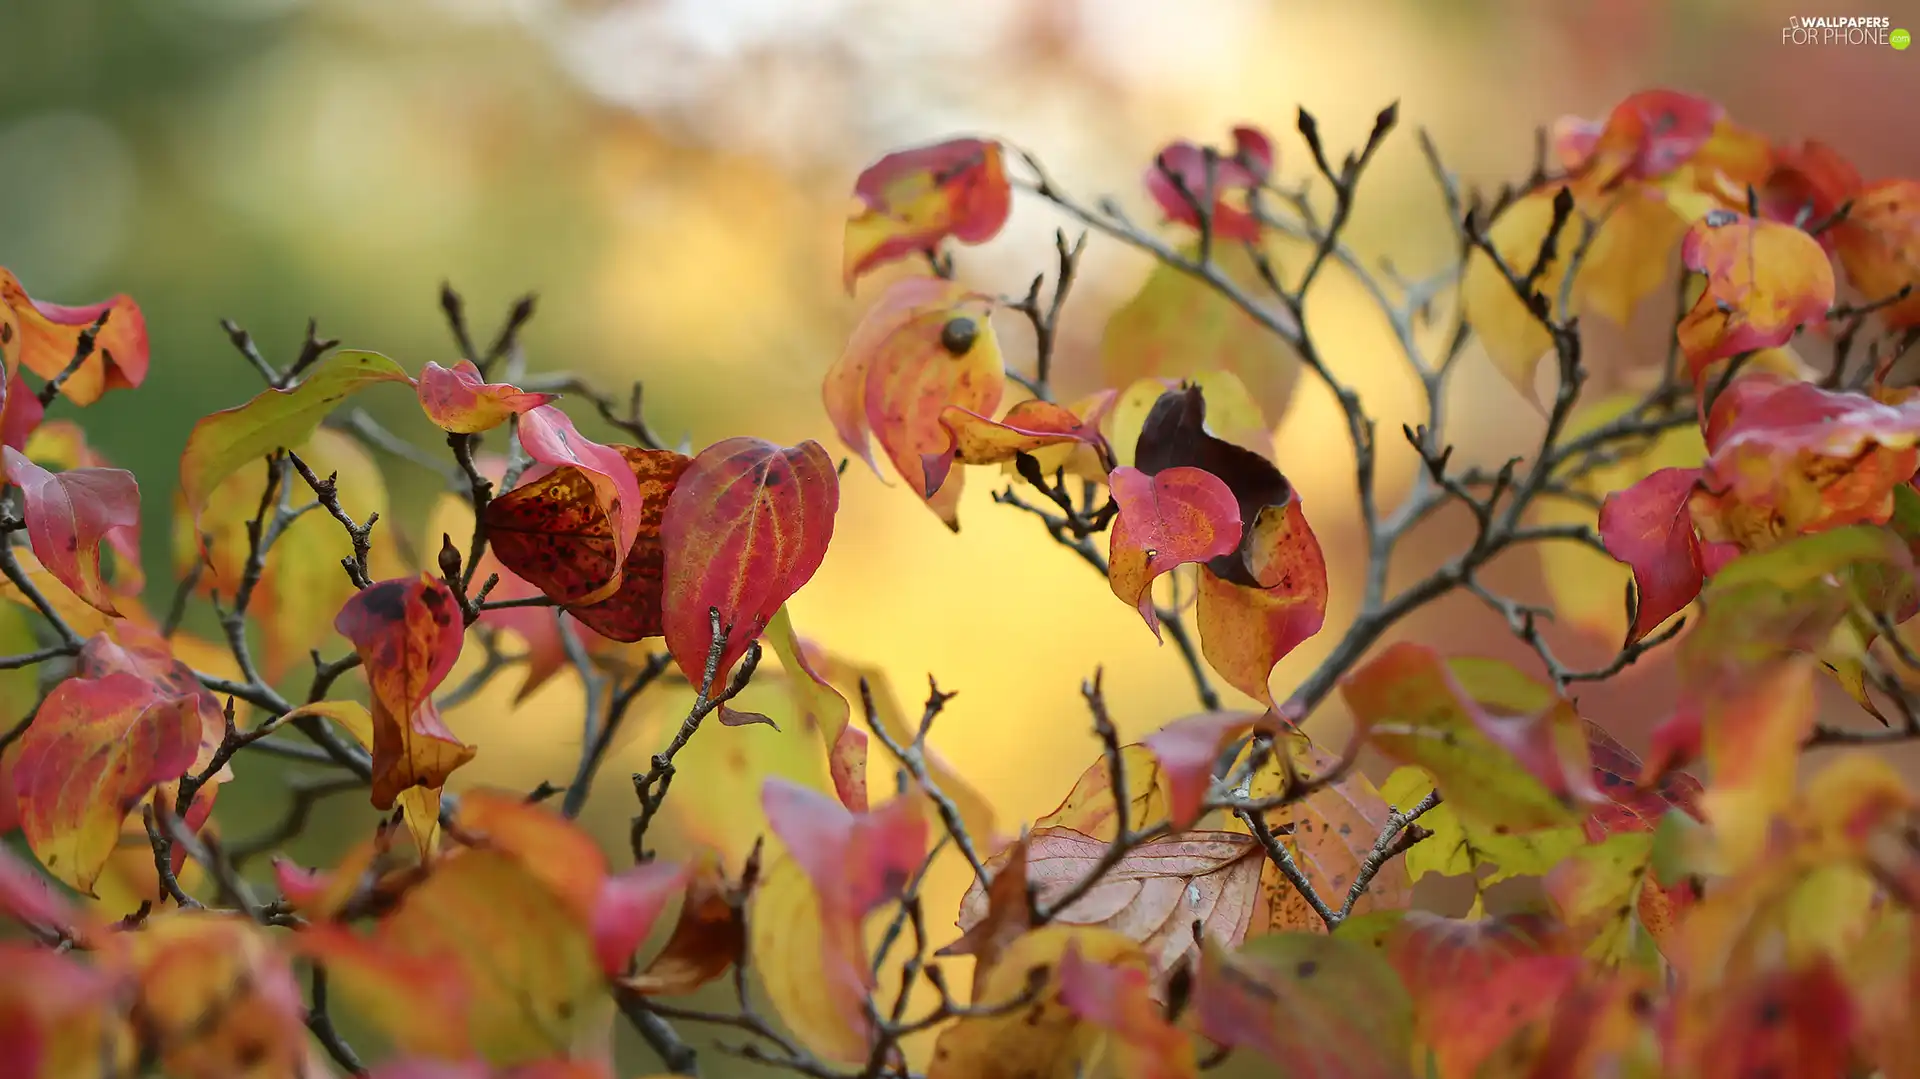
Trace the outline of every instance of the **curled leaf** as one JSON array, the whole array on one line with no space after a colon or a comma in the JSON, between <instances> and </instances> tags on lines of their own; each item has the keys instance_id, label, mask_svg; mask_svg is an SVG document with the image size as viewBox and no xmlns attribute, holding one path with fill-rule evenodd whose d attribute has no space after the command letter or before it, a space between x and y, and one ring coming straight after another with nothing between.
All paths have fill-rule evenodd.
<instances>
[{"instance_id":1,"label":"curled leaf","mask_svg":"<svg viewBox=\"0 0 1920 1079\"><path fill-rule=\"evenodd\" d=\"M786 448L755 438L733 438L714 444L697 456L678 480L661 519L660 536L664 548L663 633L677 663L696 688L724 688L729 672L784 604L814 575L827 551L839 502L838 476L824 448L811 440ZM717 610L726 640L711 671L707 670L713 646L712 610Z\"/></svg>"},{"instance_id":2,"label":"curled leaf","mask_svg":"<svg viewBox=\"0 0 1920 1079\"><path fill-rule=\"evenodd\" d=\"M1655 472L1626 489L1606 496L1599 513L1598 532L1609 554L1632 569L1637 597L1637 616L1628 638L1629 643L1642 639L1695 600L1705 579L1701 542L1696 533L1689 504L1701 477L1699 468L1666 468Z\"/></svg>"},{"instance_id":3,"label":"curled leaf","mask_svg":"<svg viewBox=\"0 0 1920 1079\"><path fill-rule=\"evenodd\" d=\"M947 447L939 452L922 456L927 487L925 495L931 499L944 483L954 464L980 465L1005 463L1047 447L1077 444L1087 446L1103 459L1111 456L1095 422L1091 425L1071 410L1051 402L1030 399L1014 405L998 422L954 405L942 411L938 421L947 434Z\"/></svg>"},{"instance_id":4,"label":"curled leaf","mask_svg":"<svg viewBox=\"0 0 1920 1079\"><path fill-rule=\"evenodd\" d=\"M149 343L144 317L138 305L124 293L97 304L73 307L32 300L12 273L0 268L0 307L11 311L9 341L0 338L0 351L7 359L7 371L10 381L18 364L49 381L67 368L76 354L79 336L107 312L107 320L95 340L93 352L61 386L60 394L80 407L94 403L108 390L138 388L144 381L149 367Z\"/></svg>"},{"instance_id":5,"label":"curled leaf","mask_svg":"<svg viewBox=\"0 0 1920 1079\"><path fill-rule=\"evenodd\" d=\"M1801 325L1824 318L1835 298L1835 281L1827 254L1810 235L1790 225L1749 217L1730 210L1713 210L1689 229L1681 248L1686 268L1706 275L1706 289L1675 330L1697 382L1710 363L1745 352L1784 344Z\"/></svg>"},{"instance_id":6,"label":"curled leaf","mask_svg":"<svg viewBox=\"0 0 1920 1079\"><path fill-rule=\"evenodd\" d=\"M116 533L129 534L139 527L139 489L132 473L120 469L78 468L52 474L12 447L2 448L9 480L22 489L29 542L44 567L85 602L109 615L119 616L113 597L101 575L99 547Z\"/></svg>"},{"instance_id":7,"label":"curled leaf","mask_svg":"<svg viewBox=\"0 0 1920 1079\"><path fill-rule=\"evenodd\" d=\"M614 552L630 551L641 531L643 495L633 470L621 452L588 439L576 430L571 419L554 405L541 405L519 416L516 427L523 448L534 461L557 469L573 467L592 489L596 507L610 525ZM611 595L620 588L620 567L616 562L605 581L598 583L590 593L574 598L571 602L594 603Z\"/></svg>"},{"instance_id":8,"label":"curled leaf","mask_svg":"<svg viewBox=\"0 0 1920 1079\"><path fill-rule=\"evenodd\" d=\"M557 398L551 393L526 393L506 383L487 383L476 365L464 358L449 369L428 361L417 381L417 396L428 419L444 430L455 433L477 433L497 426L514 416L548 404Z\"/></svg>"},{"instance_id":9,"label":"curled leaf","mask_svg":"<svg viewBox=\"0 0 1920 1079\"><path fill-rule=\"evenodd\" d=\"M857 279L878 266L926 251L937 251L940 242L949 237L970 245L982 244L997 235L1011 211L1011 188L1004 170L1003 153L999 143L970 137L890 153L861 172L853 192L862 205L846 225L844 281L850 292Z\"/></svg>"},{"instance_id":10,"label":"curled leaf","mask_svg":"<svg viewBox=\"0 0 1920 1079\"><path fill-rule=\"evenodd\" d=\"M1115 595L1136 608L1158 637L1159 623L1152 596L1153 580L1186 563L1206 562L1234 551L1240 546L1241 524L1238 505L1225 482L1198 467L1171 467L1151 476L1134 468L1115 468L1108 481L1119 512L1111 532L1108 578Z\"/></svg>"},{"instance_id":11,"label":"curled leaf","mask_svg":"<svg viewBox=\"0 0 1920 1079\"><path fill-rule=\"evenodd\" d=\"M400 792L416 785L438 790L449 774L472 758L474 749L459 741L441 722L431 696L453 667L461 648L465 629L456 600L444 582L424 574L415 579L398 578L380 582L357 593L338 613L334 628L352 643L361 659L372 691L373 765L372 800L376 808L389 811Z\"/></svg>"}]
</instances>

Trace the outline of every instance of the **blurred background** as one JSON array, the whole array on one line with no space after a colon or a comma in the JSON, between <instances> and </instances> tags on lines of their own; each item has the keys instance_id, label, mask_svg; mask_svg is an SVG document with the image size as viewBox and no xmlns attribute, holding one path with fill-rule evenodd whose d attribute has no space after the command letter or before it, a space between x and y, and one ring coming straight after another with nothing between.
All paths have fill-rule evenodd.
<instances>
[{"instance_id":1,"label":"blurred background","mask_svg":"<svg viewBox=\"0 0 1920 1079\"><path fill-rule=\"evenodd\" d=\"M82 417L97 450L141 477L151 607L169 595L175 463L193 420L259 389L217 324L232 317L284 363L312 316L324 335L392 355L410 370L455 358L435 297L443 280L461 290L484 340L516 295L537 291L540 311L523 336L535 371L571 370L614 390L642 378L652 427L696 447L739 433L836 444L820 403L819 384L876 284L849 298L841 288L841 231L858 170L887 150L963 134L995 135L1034 152L1078 196L1115 195L1139 222L1156 220L1138 179L1157 148L1180 136L1220 144L1237 122L1272 131L1289 181L1312 169L1293 127L1296 106L1314 111L1332 153L1360 145L1377 110L1399 99L1402 125L1364 186L1351 243L1418 275L1452 259L1451 233L1413 134L1426 127L1465 181L1489 185L1525 175L1537 128L1564 114L1600 116L1630 91L1664 85L1716 97L1742 122L1780 140L1819 135L1873 177L1916 174L1920 153L1895 108L1920 86L1920 53L1781 45L1791 3L1756 0L1452 0L1448 3L1083 0L10 0L0 75L0 259L36 298L77 305L127 291L143 306L152 337L152 375L140 392L112 394ZM791 609L802 635L885 672L914 706L929 673L957 692L932 741L998 808L1009 830L1050 810L1096 753L1078 684L1102 665L1116 721L1132 736L1195 709L1186 672L1099 579L1019 512L990 502L997 478L976 470L954 536L906 488L849 469L832 553ZM1330 397L1303 380L1274 445L1329 554L1335 594L1327 632L1282 664L1273 681L1281 696L1330 648L1355 601L1353 461ZM514 708L515 674L447 720L482 753L454 784L563 782L579 747L579 689L563 677ZM1421 417L1386 328L1349 281L1329 279L1310 318L1330 363L1357 387L1387 433ZM1094 388L1100 327L1146 275L1144 258L1094 238L1067 311L1059 380L1068 392ZM1537 435L1536 416L1475 356L1455 384L1457 460L1501 460ZM1023 199L997 242L958 253L961 276L987 291L1018 294L1050 261L1056 214ZM1636 746L1668 697L1657 664L1583 700L1590 715ZM1408 624L1458 650L1524 657L1475 601L1448 600ZM646 725L608 766L589 820L616 848L633 802L623 777L656 746ZM380 453L394 528L418 544L434 499L432 474ZM807 772L813 745L756 728L711 731L714 755ZM367 395L376 416L430 450L442 442L403 392ZM1408 572L1456 550L1466 525L1448 517L1414 538ZM270 772L222 795L228 826L276 797ZM1538 598L1536 558L1504 562L1493 581ZM1862 0L1844 13L1920 17L1914 0ZM350 829L323 825L303 854L317 861ZM1012 363L1031 349L1023 325L1000 325ZM1410 460L1390 455L1384 498L1404 490ZM1568 641L1574 661L1599 659L1610 642ZM607 436L587 408L573 408L584 432Z\"/></svg>"}]
</instances>

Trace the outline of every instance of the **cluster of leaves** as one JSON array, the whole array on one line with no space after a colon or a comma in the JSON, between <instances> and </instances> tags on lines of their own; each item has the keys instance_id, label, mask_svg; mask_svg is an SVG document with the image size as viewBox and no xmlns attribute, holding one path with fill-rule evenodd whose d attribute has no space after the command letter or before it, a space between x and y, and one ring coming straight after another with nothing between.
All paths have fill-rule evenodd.
<instances>
[{"instance_id":1,"label":"cluster of leaves","mask_svg":"<svg viewBox=\"0 0 1920 1079\"><path fill-rule=\"evenodd\" d=\"M20 1075L320 1076L369 1070L330 1013L338 998L388 1049L380 1076L607 1076L615 1011L680 1075L699 1074L688 1024L732 1030L737 1057L826 1079L1079 1076L1104 1055L1121 1076L1179 1079L1245 1054L1293 1076L1920 1075L1912 1022L1920 800L1881 757L1859 748L1801 775L1806 749L1917 738L1920 405L1896 365L1920 336L1920 192L1912 181L1864 182L1828 147L1775 145L1695 97L1655 90L1551 133L1555 164L1490 197L1466 194L1422 139L1459 237L1458 259L1423 280L1371 269L1342 240L1363 174L1398 119L1392 108L1337 166L1302 111L1308 180L1284 185L1273 139L1238 127L1231 151L1175 142L1145 172L1162 229L1071 197L1025 152L967 138L890 154L859 176L844 281L889 276L824 383L824 409L846 447L879 472L872 446L950 528L969 469L998 468L1002 503L1033 515L1184 657L1201 709L1124 743L1096 672L1081 688L1102 750L1053 812L1013 835L927 741L954 696L932 685L917 724L876 671L800 638L786 610L831 544L841 472L823 446L731 437L689 454L664 447L640 415L573 378L527 376L518 304L490 349L476 349L458 295L442 294L461 359L419 371L314 336L284 370L227 327L267 389L197 423L181 460L176 598L158 619L140 605L138 485L45 408L139 386L147 367L144 327L130 299L77 309L37 302L0 277L7 504L0 521L9 671L38 671L0 748L0 830L20 832L25 857L0 852L0 910L28 935L0 942L0 1058ZM1056 267L1014 298L960 284L952 246L993 240L1018 190L1155 260L1146 283L1106 326L1100 392L1061 404L1051 382L1060 315L1087 242L1058 235ZM1351 437L1366 563L1354 615L1306 678L1276 696L1275 665L1327 627L1328 561L1270 440L1301 371L1332 392ZM1427 421L1402 431L1421 463L1399 506L1380 506L1378 425L1307 331L1307 296L1332 273L1353 277L1377 304L1427 398ZM475 755L444 715L515 666L525 693L566 672L586 697L576 774L526 793L446 788ZM1538 449L1492 469L1457 466L1445 431L1449 378L1473 342L1544 414ZM772 721L743 703L756 682L776 685L817 743L821 783L750 774L755 809L673 783L696 736L740 757ZM681 688L692 700L634 785L629 849L612 858L573 822L630 713ZM1574 693L1670 643L1682 687L1644 762L1582 714ZM1384 639L1409 612L1460 591L1504 617L1539 669ZM1664 341L1613 396L1587 400L1581 317L1628 322L1669 282L1679 298ZM1552 613L1489 588L1485 568L1518 547L1543 548L1559 611L1624 643L1598 668L1564 663L1544 632ZM271 753L313 769L271 832L232 844L210 812L234 770ZM245 871L298 832L322 798L355 790L385 815L335 866ZM431 567L373 530L387 507L372 448L444 479ZM672 794L748 822L750 841L674 862L647 843ZM451 450L451 468L346 401L381 384L406 385ZM1387 573L1401 541L1449 509L1473 522L1470 543L1409 584ZM972 870L954 941L935 951L921 886L944 851ZM1455 917L1413 907L1413 884L1429 874L1469 884L1473 906ZM1882 726L1826 726L1815 699L1828 676ZM1032 363L1008 363L992 316L1006 310L1032 330ZM589 440L560 407L584 400L626 444ZM869 791L873 740L894 763L894 796ZM732 974L730 1011L679 1002ZM218 644L181 629L197 596L211 608ZM1399 766L1379 787L1356 768L1368 750ZM1337 740L1314 717L1331 704L1352 720ZM1224 708L1216 677L1259 707Z\"/></svg>"}]
</instances>

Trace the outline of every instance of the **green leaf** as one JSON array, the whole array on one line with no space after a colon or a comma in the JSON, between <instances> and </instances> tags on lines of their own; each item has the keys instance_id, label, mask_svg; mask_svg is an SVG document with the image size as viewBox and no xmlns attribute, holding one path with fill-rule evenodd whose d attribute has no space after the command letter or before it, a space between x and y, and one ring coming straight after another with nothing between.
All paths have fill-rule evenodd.
<instances>
[{"instance_id":1,"label":"green leaf","mask_svg":"<svg viewBox=\"0 0 1920 1079\"><path fill-rule=\"evenodd\" d=\"M370 385L385 382L407 382L411 380L393 360L371 351L342 351L321 362L297 386L285 390L269 388L242 405L212 413L198 421L191 432L180 465L180 484L189 512L197 519L215 488L231 473L284 447L300 445L308 439L323 418L342 401Z\"/></svg>"}]
</instances>

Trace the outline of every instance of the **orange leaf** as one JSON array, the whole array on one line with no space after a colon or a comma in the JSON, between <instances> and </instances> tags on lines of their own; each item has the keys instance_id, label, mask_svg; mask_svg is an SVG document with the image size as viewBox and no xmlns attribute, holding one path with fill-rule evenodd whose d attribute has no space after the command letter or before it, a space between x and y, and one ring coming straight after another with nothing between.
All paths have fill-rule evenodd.
<instances>
[{"instance_id":1,"label":"orange leaf","mask_svg":"<svg viewBox=\"0 0 1920 1079\"><path fill-rule=\"evenodd\" d=\"M760 439L740 437L717 442L698 455L681 476L668 500L659 530L665 551L662 630L675 661L697 689L722 690L736 661L762 633L781 606L810 579L827 553L839 501L838 475L822 446L810 440L786 449ZM717 609L726 640L707 679L714 638L710 611Z\"/></svg>"},{"instance_id":2,"label":"orange leaf","mask_svg":"<svg viewBox=\"0 0 1920 1079\"><path fill-rule=\"evenodd\" d=\"M1835 283L1828 257L1813 238L1795 227L1716 209L1690 228L1682 244L1682 259L1688 269L1706 274L1706 289L1675 330L1697 382L1709 364L1738 354L1784 344L1802 324L1823 319L1835 300Z\"/></svg>"},{"instance_id":3,"label":"orange leaf","mask_svg":"<svg viewBox=\"0 0 1920 1079\"><path fill-rule=\"evenodd\" d=\"M642 527L643 495L632 467L619 451L592 441L577 432L570 418L554 405L542 405L520 415L515 426L523 448L534 461L557 468L575 468L591 488L596 507L609 524L613 539L612 552L630 551ZM621 585L618 562L609 567L609 576L586 595L570 598L570 602L593 603L612 595Z\"/></svg>"},{"instance_id":4,"label":"orange leaf","mask_svg":"<svg viewBox=\"0 0 1920 1079\"><path fill-rule=\"evenodd\" d=\"M397 578L377 583L352 597L334 620L336 630L353 643L366 671L373 698L372 800L376 809L390 810L398 793L414 785L440 789L449 774L472 758L474 749L461 743L442 723L430 697L454 666L461 649L465 630L456 600L444 582L424 574L415 579Z\"/></svg>"},{"instance_id":5,"label":"orange leaf","mask_svg":"<svg viewBox=\"0 0 1920 1079\"><path fill-rule=\"evenodd\" d=\"M1737 866L1760 854L1776 818L1792 804L1801 747L1812 731L1817 714L1814 660L1801 654L1770 667L1730 694L1703 703L1703 744L1713 780L1701 797L1701 809L1723 851Z\"/></svg>"},{"instance_id":6,"label":"orange leaf","mask_svg":"<svg viewBox=\"0 0 1920 1079\"><path fill-rule=\"evenodd\" d=\"M158 914L124 937L127 957L140 983L134 1010L147 1043L161 1048L157 1065L166 1074L191 1079L227 1079L234 1076L281 1076L298 1074L307 1060L308 1038L303 997L287 957L255 922L234 913L189 909Z\"/></svg>"},{"instance_id":7,"label":"orange leaf","mask_svg":"<svg viewBox=\"0 0 1920 1079\"><path fill-rule=\"evenodd\" d=\"M1099 926L1139 943L1156 986L1196 950L1194 924L1200 924L1205 936L1233 948L1245 937L1257 902L1263 859L1257 842L1243 833L1193 830L1160 837L1136 846L1101 878L1099 883L1056 915L1055 923L1068 926ZM1028 835L1027 879L1043 909L1057 902L1105 857L1109 843L1063 828L1038 829ZM962 901L959 925L964 933L985 920L989 912L987 890L976 880ZM1003 852L987 862L989 870L997 870L1012 858L1011 852Z\"/></svg>"},{"instance_id":8,"label":"orange leaf","mask_svg":"<svg viewBox=\"0 0 1920 1079\"><path fill-rule=\"evenodd\" d=\"M28 535L36 555L51 573L83 600L108 615L119 616L112 594L100 574L100 545L117 530L136 535L139 524L139 488L132 473L120 469L80 468L51 474L11 447L3 448L8 478L22 489Z\"/></svg>"},{"instance_id":9,"label":"orange leaf","mask_svg":"<svg viewBox=\"0 0 1920 1079\"><path fill-rule=\"evenodd\" d=\"M1076 950L1084 961L1138 971L1145 962L1136 943L1115 932L1082 926L1048 925L1019 937L988 973L976 1005L990 1010L984 1015L964 1017L942 1031L935 1044L926 1079L1070 1079L1088 1073L1098 1052L1103 1031L1082 1019L1063 1001L1060 967L1069 950ZM1023 999L1032 1001L1015 1009L1006 1005Z\"/></svg>"},{"instance_id":10,"label":"orange leaf","mask_svg":"<svg viewBox=\"0 0 1920 1079\"><path fill-rule=\"evenodd\" d=\"M71 952L60 952L22 942L0 941L0 968L8 973L0 982L0 1061L7 1065L9 1075L29 1079L100 1074L104 1069L122 1075L135 1071L138 1049L129 1024L119 1015L127 986L117 971L82 962Z\"/></svg>"},{"instance_id":11,"label":"orange leaf","mask_svg":"<svg viewBox=\"0 0 1920 1079\"><path fill-rule=\"evenodd\" d=\"M490 547L504 568L558 602L582 624L610 640L633 642L662 633L662 586L666 553L659 534L670 494L692 460L676 452L613 447L624 458L640 494L642 510L633 543L621 553L609 518L601 511L590 475L575 467L560 467L490 501L483 513ZM611 576L621 581L614 593L592 601ZM551 623L553 613L535 610L533 614ZM525 621L510 624L525 633Z\"/></svg>"},{"instance_id":12,"label":"orange leaf","mask_svg":"<svg viewBox=\"0 0 1920 1079\"><path fill-rule=\"evenodd\" d=\"M844 283L850 293L857 279L874 268L925 251L935 251L947 236L969 245L984 243L999 233L1011 210L1011 188L1005 173L1001 146L994 142L969 137L890 153L861 172L853 191L862 206L848 219L845 237Z\"/></svg>"},{"instance_id":13,"label":"orange leaf","mask_svg":"<svg viewBox=\"0 0 1920 1079\"><path fill-rule=\"evenodd\" d=\"M731 888L715 862L708 860L695 865L674 930L665 945L640 973L621 979L623 985L648 995L686 995L717 978L734 964L747 944L742 900Z\"/></svg>"},{"instance_id":14,"label":"orange leaf","mask_svg":"<svg viewBox=\"0 0 1920 1079\"><path fill-rule=\"evenodd\" d=\"M1087 959L1076 942L1069 944L1055 973L1060 1003L1077 1018L1110 1033L1117 1044L1115 1069L1120 1079L1193 1079L1198 1073L1197 1059L1187 1034L1171 1024L1153 998L1147 973L1135 960L1114 964Z\"/></svg>"},{"instance_id":15,"label":"orange leaf","mask_svg":"<svg viewBox=\"0 0 1920 1079\"><path fill-rule=\"evenodd\" d=\"M1090 424L1070 409L1047 401L1029 400L1016 403L999 422L954 405L940 412L938 422L946 434L947 447L936 453L922 455L927 498L932 499L947 479L953 464L973 465L1002 464L1049 446L1078 444L1088 446L1103 460L1111 456L1095 422Z\"/></svg>"},{"instance_id":16,"label":"orange leaf","mask_svg":"<svg viewBox=\"0 0 1920 1079\"><path fill-rule=\"evenodd\" d=\"M96 341L92 355L62 384L60 394L80 407L96 402L107 390L138 388L145 380L149 362L149 342L144 317L138 305L124 293L98 304L72 307L32 300L12 273L0 268L0 307L10 308L19 339L10 344L0 336L0 352L6 356L9 383L20 365L44 379L53 379L69 365L77 351L78 337L106 312L111 312Z\"/></svg>"},{"instance_id":17,"label":"orange leaf","mask_svg":"<svg viewBox=\"0 0 1920 1079\"><path fill-rule=\"evenodd\" d=\"M1589 184L1601 188L1625 180L1653 181L1671 174L1706 148L1726 114L1722 106L1708 99L1668 89L1653 89L1635 93L1618 103L1602 125L1578 127L1561 121L1563 160Z\"/></svg>"},{"instance_id":18,"label":"orange leaf","mask_svg":"<svg viewBox=\"0 0 1920 1079\"><path fill-rule=\"evenodd\" d=\"M957 924L965 926L961 936L936 954L942 956L969 955L974 957L974 992L976 997L983 991L987 977L1003 952L1032 928L1033 912L1029 886L1028 859L1030 836L1024 835L992 860L994 868L984 888L976 881L963 898Z\"/></svg>"},{"instance_id":19,"label":"orange leaf","mask_svg":"<svg viewBox=\"0 0 1920 1079\"><path fill-rule=\"evenodd\" d=\"M1159 622L1152 596L1152 582L1183 563L1206 562L1238 550L1242 532L1240 511L1232 491L1223 480L1197 467L1175 466L1151 476L1134 468L1115 468L1108 481L1119 512L1111 532L1108 577L1117 597L1135 607L1158 638Z\"/></svg>"},{"instance_id":20,"label":"orange leaf","mask_svg":"<svg viewBox=\"0 0 1920 1079\"><path fill-rule=\"evenodd\" d=\"M823 391L825 406L844 444L872 465L869 435L876 437L901 477L919 494L936 488L928 482L925 458L944 454L954 436L940 421L948 408L958 408L985 417L998 407L1005 384L1004 360L991 322L992 298L938 278L906 278L891 285L854 330L846 351L826 376ZM958 528L955 513L965 473L946 477L928 503L950 528Z\"/></svg>"},{"instance_id":21,"label":"orange leaf","mask_svg":"<svg viewBox=\"0 0 1920 1079\"><path fill-rule=\"evenodd\" d=\"M1297 801L1266 813L1267 823L1294 856L1316 893L1338 910L1388 822L1391 809L1370 780L1355 768L1338 780ZM1292 733L1276 741L1276 750L1287 754L1290 762L1283 767L1278 758L1254 775L1248 796L1256 799L1285 792L1291 775L1303 783L1313 783L1340 767L1340 759L1312 745L1303 735ZM1264 867L1262 886L1267 902L1266 924L1272 931L1295 930L1326 932L1325 923L1272 863ZM1352 915L1411 907L1412 887L1403 859L1393 857L1381 866L1352 910Z\"/></svg>"},{"instance_id":22,"label":"orange leaf","mask_svg":"<svg viewBox=\"0 0 1920 1079\"><path fill-rule=\"evenodd\" d=\"M1833 243L1850 282L1869 300L1878 301L1892 297L1905 287L1912 287L1917 291L1881 310L1879 317L1892 327L1905 329L1920 322L1920 209L1920 180L1890 179L1867 184L1851 194L1852 210L1832 231Z\"/></svg>"},{"instance_id":23,"label":"orange leaf","mask_svg":"<svg viewBox=\"0 0 1920 1079\"><path fill-rule=\"evenodd\" d=\"M431 421L446 431L467 434L488 430L518 415L552 402L557 395L546 393L526 393L508 384L487 383L476 365L463 359L450 369L428 361L417 381L417 395L423 410Z\"/></svg>"},{"instance_id":24,"label":"orange leaf","mask_svg":"<svg viewBox=\"0 0 1920 1079\"><path fill-rule=\"evenodd\" d=\"M29 846L51 875L86 894L118 844L124 819L154 785L178 778L192 766L201 738L200 719L191 700L166 694L137 675L122 671L99 678L71 678L56 685L21 738L13 772L21 807L21 824Z\"/></svg>"},{"instance_id":25,"label":"orange leaf","mask_svg":"<svg viewBox=\"0 0 1920 1079\"><path fill-rule=\"evenodd\" d=\"M1273 668L1298 645L1318 633L1324 623L1328 594L1324 556L1296 495L1282 507L1267 507L1247 529L1243 549L1247 570L1260 584L1250 587L1219 576L1210 565L1200 571L1196 621L1207 661L1229 684L1268 706L1275 706L1268 683Z\"/></svg>"},{"instance_id":26,"label":"orange leaf","mask_svg":"<svg viewBox=\"0 0 1920 1079\"><path fill-rule=\"evenodd\" d=\"M337 925L314 922L291 937L290 948L326 969L330 990L349 1002L354 1012L388 1037L399 1052L425 1054L448 1060L460 1059L473 1052L468 1027L468 988L458 966L441 962L438 957L422 957L388 949L376 938L360 937Z\"/></svg>"}]
</instances>

